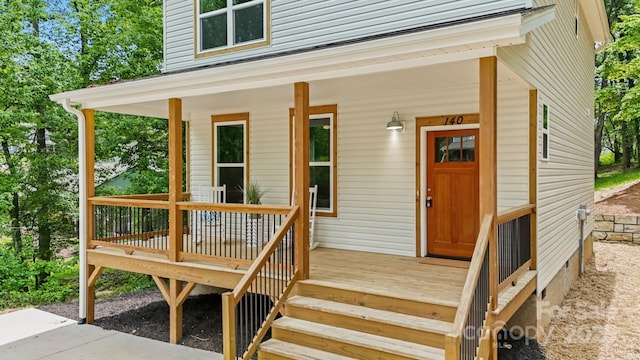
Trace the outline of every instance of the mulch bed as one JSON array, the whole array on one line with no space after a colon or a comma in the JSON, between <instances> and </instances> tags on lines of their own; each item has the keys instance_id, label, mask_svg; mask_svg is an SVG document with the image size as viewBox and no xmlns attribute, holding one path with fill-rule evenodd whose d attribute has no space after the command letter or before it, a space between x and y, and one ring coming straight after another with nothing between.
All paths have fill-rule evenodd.
<instances>
[{"instance_id":1,"label":"mulch bed","mask_svg":"<svg viewBox=\"0 0 640 360\"><path fill-rule=\"evenodd\" d=\"M148 290L124 294L108 299L100 299L96 301L96 316L94 324L105 329L118 331L134 335L166 342L169 342L169 307L157 290ZM183 305L183 338L179 344L199 349L222 353L222 337L221 296L217 294L190 296ZM78 318L78 302L52 304L39 307L39 309L72 319Z\"/></svg>"}]
</instances>

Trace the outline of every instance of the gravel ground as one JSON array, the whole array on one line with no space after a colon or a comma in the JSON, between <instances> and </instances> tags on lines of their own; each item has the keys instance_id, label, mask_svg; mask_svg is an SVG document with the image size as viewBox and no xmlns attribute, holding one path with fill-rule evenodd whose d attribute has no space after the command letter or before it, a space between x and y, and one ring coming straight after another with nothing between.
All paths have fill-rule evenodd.
<instances>
[{"instance_id":1,"label":"gravel ground","mask_svg":"<svg viewBox=\"0 0 640 360\"><path fill-rule=\"evenodd\" d=\"M556 317L551 323L547 333L550 339L543 347L548 359L578 360L587 359L640 359L640 343L637 338L640 331L640 280L638 273L638 260L640 256L640 245L595 242L594 246L595 258L587 265L585 273L574 285L559 308L555 309Z\"/></svg>"}]
</instances>

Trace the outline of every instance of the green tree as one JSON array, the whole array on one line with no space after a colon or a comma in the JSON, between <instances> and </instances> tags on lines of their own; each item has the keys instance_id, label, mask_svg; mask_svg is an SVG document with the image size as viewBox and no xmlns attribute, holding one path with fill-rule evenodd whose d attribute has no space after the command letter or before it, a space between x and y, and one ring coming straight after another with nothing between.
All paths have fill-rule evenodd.
<instances>
[{"instance_id":1,"label":"green tree","mask_svg":"<svg viewBox=\"0 0 640 360\"><path fill-rule=\"evenodd\" d=\"M0 51L0 173L0 211L9 211L15 251L19 255L22 245L20 228L24 226L33 228L36 233L36 257L47 261L52 255L52 238L57 234L68 232L77 211L77 121L56 104L47 99L50 94L94 84L100 84L158 73L162 59L162 2L158 0L107 0L100 2L85 0L31 0L27 1L0 1L0 37L4 40ZM99 116L103 121L103 146L99 151L99 158L116 158L134 164L140 179L135 182L140 187L164 182L148 173L162 171L166 157L166 145L160 150L166 134L166 123L114 115ZM36 278L39 286L45 283L50 269L42 269ZM126 146L112 146L117 141Z\"/></svg>"},{"instance_id":2,"label":"green tree","mask_svg":"<svg viewBox=\"0 0 640 360\"><path fill-rule=\"evenodd\" d=\"M640 9L640 2L636 0L606 0L607 13L613 36L611 44L602 52L596 56L596 73L595 144L595 178L598 173L598 161L604 145L614 152L617 160L621 157L625 168L630 167L633 149L640 150L640 118L634 111L638 90L635 86L638 78L638 73L631 70L637 66L637 58L639 47L637 32L637 15L633 15Z\"/></svg>"}]
</instances>

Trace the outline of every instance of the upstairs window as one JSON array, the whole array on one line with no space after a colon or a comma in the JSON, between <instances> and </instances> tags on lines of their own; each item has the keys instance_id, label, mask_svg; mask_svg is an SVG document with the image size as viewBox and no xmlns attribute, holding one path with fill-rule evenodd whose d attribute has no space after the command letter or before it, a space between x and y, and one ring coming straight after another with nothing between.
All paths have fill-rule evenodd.
<instances>
[{"instance_id":1,"label":"upstairs window","mask_svg":"<svg viewBox=\"0 0 640 360\"><path fill-rule=\"evenodd\" d=\"M269 0L197 0L198 54L203 55L217 50L236 49L267 44L267 36L268 12Z\"/></svg>"}]
</instances>

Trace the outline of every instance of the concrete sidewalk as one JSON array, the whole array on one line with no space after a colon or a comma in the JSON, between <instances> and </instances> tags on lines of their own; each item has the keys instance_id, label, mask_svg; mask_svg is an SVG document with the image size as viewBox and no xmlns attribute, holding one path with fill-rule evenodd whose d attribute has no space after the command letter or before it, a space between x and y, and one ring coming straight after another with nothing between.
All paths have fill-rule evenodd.
<instances>
[{"instance_id":1,"label":"concrete sidewalk","mask_svg":"<svg viewBox=\"0 0 640 360\"><path fill-rule=\"evenodd\" d=\"M74 321L34 309L26 309L0 316L0 345L0 359L25 360L43 359L60 360L80 359L95 360L137 359L162 360L166 359L215 360L223 360L222 354L176 345L100 328L92 325L77 325Z\"/></svg>"}]
</instances>

